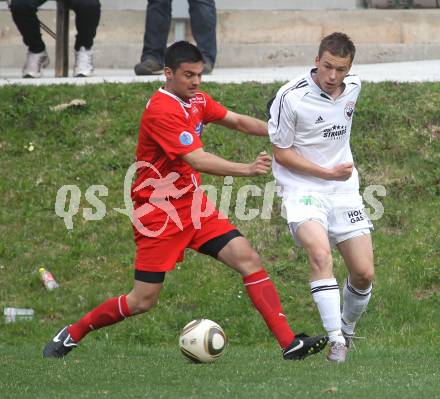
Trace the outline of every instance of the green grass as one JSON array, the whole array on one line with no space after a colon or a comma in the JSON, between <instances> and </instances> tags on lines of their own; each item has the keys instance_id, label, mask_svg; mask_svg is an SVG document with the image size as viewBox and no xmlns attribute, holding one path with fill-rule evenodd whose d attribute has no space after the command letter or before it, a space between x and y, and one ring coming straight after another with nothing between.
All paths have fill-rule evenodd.
<instances>
[{"instance_id":1,"label":"green grass","mask_svg":"<svg viewBox=\"0 0 440 399\"><path fill-rule=\"evenodd\" d=\"M19 349L7 349L0 361L2 398L60 398L69 397L86 398L97 397L120 398L235 398L239 397L254 398L326 398L330 397L345 398L391 398L438 397L438 368L440 364L440 351L419 350L415 348L407 350L385 347L375 347L370 343L351 353L350 362L336 366L324 361L321 356L302 362L282 362L273 347L257 347L229 346L225 355L215 363L207 365L190 364L171 346L153 347L130 345L122 347L106 342L91 346L89 341L75 357L64 361L55 360L41 361L39 349L28 345ZM427 363L426 358L432 358L432 363ZM38 391L34 386L38 380Z\"/></svg>"},{"instance_id":2,"label":"green grass","mask_svg":"<svg viewBox=\"0 0 440 399\"><path fill-rule=\"evenodd\" d=\"M131 289L134 246L129 219L112 209L123 207L123 178L133 160L140 116L147 97L159 86L154 84L36 87L2 87L0 99L0 306L33 307L37 315L32 322L4 324L0 320L0 397L310 397L366 397L433 398L440 389L438 374L440 338L440 266L440 218L440 84L381 84L365 84L357 105L352 134L352 145L363 188L373 183L386 186L387 196L381 199L386 212L375 224L376 279L373 299L357 330L362 339L346 364L336 367L324 362L322 354L301 363L283 362L272 337L244 294L240 277L213 260L188 251L185 262L168 275L158 306L149 313L88 336L64 362L42 361L41 348L60 326L73 321L106 299ZM238 221L232 208L230 217L256 247L277 286L286 311L297 331L318 332L323 330L309 293L307 260L304 252L295 247L279 211L280 204L277 198L271 220ZM230 341L226 355L214 365L189 365L176 349L179 330L190 320L204 316L221 323ZM231 85L206 84L207 92L232 110L264 118L265 103L280 85L243 84ZM251 161L258 152L271 149L268 140L237 134L211 124L204 131L205 148L230 160ZM66 230L63 220L55 215L54 204L59 187L75 183L82 192L79 213L73 217L73 231ZM94 183L108 186L108 197L102 197L108 213L101 221L86 221L81 214L89 205L83 194ZM62 288L48 293L39 281L37 270L42 263L52 271ZM263 188L273 177L234 178L232 204L241 185L256 184ZM55 114L49 107L75 99L85 99L87 106ZM341 258L335 254L335 269L340 282L346 273ZM205 176L203 182L221 188L224 178ZM248 198L248 207L261 208L262 198ZM35 149L29 152L30 141Z\"/></svg>"}]
</instances>

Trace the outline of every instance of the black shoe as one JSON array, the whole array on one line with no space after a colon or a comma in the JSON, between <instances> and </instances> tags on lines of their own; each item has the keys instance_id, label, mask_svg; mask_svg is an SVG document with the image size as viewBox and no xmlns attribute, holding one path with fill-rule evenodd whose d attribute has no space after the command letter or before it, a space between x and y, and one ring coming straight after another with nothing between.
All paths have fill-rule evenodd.
<instances>
[{"instance_id":1,"label":"black shoe","mask_svg":"<svg viewBox=\"0 0 440 399\"><path fill-rule=\"evenodd\" d=\"M215 66L208 62L205 62L203 68L202 74L204 75L211 74Z\"/></svg>"},{"instance_id":2,"label":"black shoe","mask_svg":"<svg viewBox=\"0 0 440 399\"><path fill-rule=\"evenodd\" d=\"M45 347L43 351L43 357L50 357L61 358L67 355L71 350L77 346L77 345L66 329L70 326L64 326L56 335Z\"/></svg>"},{"instance_id":3,"label":"black shoe","mask_svg":"<svg viewBox=\"0 0 440 399\"><path fill-rule=\"evenodd\" d=\"M161 74L164 68L160 65L159 61L154 58L150 57L141 62L136 65L135 64L134 70L136 75L152 75Z\"/></svg>"},{"instance_id":4,"label":"black shoe","mask_svg":"<svg viewBox=\"0 0 440 399\"><path fill-rule=\"evenodd\" d=\"M293 341L288 347L283 350L283 358L286 360L301 360L305 358L310 355L318 353L323 350L326 345L328 341L328 337L324 336L316 336L310 337L305 334L298 334Z\"/></svg>"}]
</instances>

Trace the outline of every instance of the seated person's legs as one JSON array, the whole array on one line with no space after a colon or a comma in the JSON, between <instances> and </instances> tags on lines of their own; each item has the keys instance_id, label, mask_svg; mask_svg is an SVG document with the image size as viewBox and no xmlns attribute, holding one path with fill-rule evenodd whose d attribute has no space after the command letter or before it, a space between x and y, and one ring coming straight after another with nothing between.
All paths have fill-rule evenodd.
<instances>
[{"instance_id":1,"label":"seated person's legs","mask_svg":"<svg viewBox=\"0 0 440 399\"><path fill-rule=\"evenodd\" d=\"M46 67L49 63L49 59L46 52L45 45L42 39L37 12L38 7L46 1L44 0L12 0L10 6L12 17L23 38L23 42L28 48L27 60L23 68L23 77L29 77L36 78L41 76L41 68Z\"/></svg>"},{"instance_id":2,"label":"seated person's legs","mask_svg":"<svg viewBox=\"0 0 440 399\"><path fill-rule=\"evenodd\" d=\"M204 73L210 73L214 67L216 59L217 50L216 35L216 25L217 19L216 12L216 8L214 0L189 0L189 6L190 20L192 33L199 49L203 56L205 64Z\"/></svg>"},{"instance_id":3,"label":"seated person's legs","mask_svg":"<svg viewBox=\"0 0 440 399\"><path fill-rule=\"evenodd\" d=\"M100 18L101 6L99 0L69 0L68 4L76 14L76 20L75 18L77 33L74 47L75 49L75 56L74 77L84 77L91 76L93 72L92 48Z\"/></svg>"},{"instance_id":4,"label":"seated person's legs","mask_svg":"<svg viewBox=\"0 0 440 399\"><path fill-rule=\"evenodd\" d=\"M164 56L167 44L168 36L171 24L171 0L149 0L147 6L145 22L145 29L143 41L143 46L141 58L141 62L137 64L134 68L136 75L149 75L162 73L164 61Z\"/></svg>"}]
</instances>

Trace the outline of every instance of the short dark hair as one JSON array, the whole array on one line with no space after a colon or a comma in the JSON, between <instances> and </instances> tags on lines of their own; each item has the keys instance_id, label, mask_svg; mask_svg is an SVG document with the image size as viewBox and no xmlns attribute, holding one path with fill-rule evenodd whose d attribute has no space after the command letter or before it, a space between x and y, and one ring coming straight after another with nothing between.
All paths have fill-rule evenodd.
<instances>
[{"instance_id":1,"label":"short dark hair","mask_svg":"<svg viewBox=\"0 0 440 399\"><path fill-rule=\"evenodd\" d=\"M204 60L199 49L194 45L186 41L178 41L168 47L165 53L165 67L169 68L174 72L179 68L180 64L185 63L196 63Z\"/></svg>"},{"instance_id":2,"label":"short dark hair","mask_svg":"<svg viewBox=\"0 0 440 399\"><path fill-rule=\"evenodd\" d=\"M350 56L352 62L354 58L356 50L355 46L350 38L344 33L339 32L335 32L323 38L320 44L318 54L318 56L320 59L324 52L327 51L334 56L342 57L344 58Z\"/></svg>"}]
</instances>

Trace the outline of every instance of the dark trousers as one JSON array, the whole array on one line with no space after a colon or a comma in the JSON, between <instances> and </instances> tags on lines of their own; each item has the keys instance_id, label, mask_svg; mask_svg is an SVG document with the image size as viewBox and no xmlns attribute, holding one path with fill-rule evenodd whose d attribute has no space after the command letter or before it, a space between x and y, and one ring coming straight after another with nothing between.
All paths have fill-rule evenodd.
<instances>
[{"instance_id":1,"label":"dark trousers","mask_svg":"<svg viewBox=\"0 0 440 399\"><path fill-rule=\"evenodd\" d=\"M158 60L163 65L169 30L171 23L171 0L149 0L147 6L145 27L144 42L141 59L143 61L148 58L152 57ZM199 49L203 56L204 60L214 66L216 58L217 49L216 44L216 9L214 0L188 0L191 27L192 33Z\"/></svg>"},{"instance_id":2,"label":"dark trousers","mask_svg":"<svg viewBox=\"0 0 440 399\"><path fill-rule=\"evenodd\" d=\"M38 7L42 5L46 0L12 0L10 6L12 17L23 38L23 41L28 48L30 52L37 53L41 52L45 50L45 45L42 39L37 13ZM75 50L77 51L83 46L89 50L93 45L93 42L100 19L100 4L99 0L65 0L68 7L74 11L76 15L76 25L77 33L75 43Z\"/></svg>"}]
</instances>

